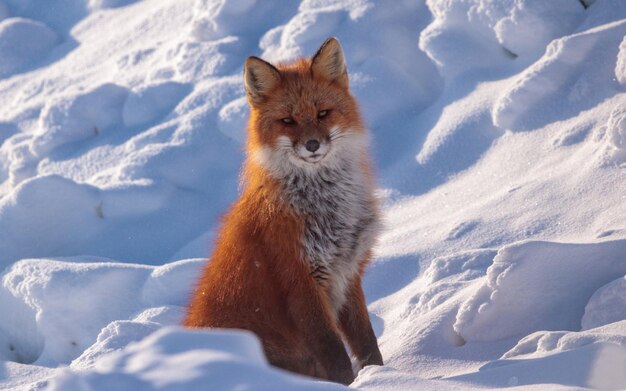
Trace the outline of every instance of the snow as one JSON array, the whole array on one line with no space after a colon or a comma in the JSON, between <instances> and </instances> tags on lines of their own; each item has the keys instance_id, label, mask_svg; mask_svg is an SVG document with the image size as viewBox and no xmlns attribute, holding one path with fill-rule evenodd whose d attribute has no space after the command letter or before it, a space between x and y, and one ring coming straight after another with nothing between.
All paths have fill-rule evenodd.
<instances>
[{"instance_id":1,"label":"snow","mask_svg":"<svg viewBox=\"0 0 626 391\"><path fill-rule=\"evenodd\" d=\"M615 71L616 78L622 85L626 84L626 36L620 44Z\"/></svg>"},{"instance_id":2,"label":"snow","mask_svg":"<svg viewBox=\"0 0 626 391\"><path fill-rule=\"evenodd\" d=\"M513 336L526 335L538 330L571 330L580 329L586 303L594 292L619 276L626 274L626 264L623 257L626 252L626 240L619 240L588 244L564 244L545 242L523 242L500 249L487 270L487 278L476 291L460 308L453 328L466 341L493 341ZM526 291L524 295L520 295L520 291ZM570 269L569 273L561 272ZM553 315L559 313L558 318Z\"/></svg>"},{"instance_id":3,"label":"snow","mask_svg":"<svg viewBox=\"0 0 626 391\"><path fill-rule=\"evenodd\" d=\"M278 62L313 53L328 36L338 36L345 50L352 88L370 129L386 226L363 283L370 315L386 366L365 367L350 387L368 390L517 389L521 390L626 389L626 147L626 3L621 0L505 0L402 0L390 5L372 0L305 0L298 2L247 0L49 0L0 0L0 313L0 389L344 389L339 385L304 378L269 367L253 334L232 330L186 330L178 327L224 211L237 196L248 111L240 75L248 54Z\"/></svg>"},{"instance_id":4,"label":"snow","mask_svg":"<svg viewBox=\"0 0 626 391\"><path fill-rule=\"evenodd\" d=\"M43 108L39 118L39 124L31 143L30 149L36 157L45 156L59 146L95 137L122 122L122 111L128 92L125 88L108 82L90 91L74 93L68 97L63 97L55 101L48 102Z\"/></svg>"},{"instance_id":5,"label":"snow","mask_svg":"<svg viewBox=\"0 0 626 391\"><path fill-rule=\"evenodd\" d=\"M480 374L471 374L455 377L454 380L480 384L495 387L502 387L524 385L536 383L551 384L559 384L574 387L584 387L590 389L621 389L626 379L623 374L623 370L626 366L626 350L623 346L612 344L595 343L575 350L527 360L512 360L508 362L504 360L482 368Z\"/></svg>"},{"instance_id":6,"label":"snow","mask_svg":"<svg viewBox=\"0 0 626 391\"><path fill-rule=\"evenodd\" d=\"M498 41L505 48L516 55L524 57L534 57L543 53L547 45L554 39L567 34L579 23L583 15L583 6L575 1L565 0L546 2L515 2L508 15L501 19L495 24L494 28Z\"/></svg>"},{"instance_id":7,"label":"snow","mask_svg":"<svg viewBox=\"0 0 626 391\"><path fill-rule=\"evenodd\" d=\"M164 113L169 113L182 99L187 94L188 89L184 84L173 82L163 82L150 85L142 86L128 95L125 100L122 111L123 124L127 127L131 127L140 125L144 125L159 118Z\"/></svg>"},{"instance_id":8,"label":"snow","mask_svg":"<svg viewBox=\"0 0 626 391\"><path fill-rule=\"evenodd\" d=\"M619 321L626 320L626 310L624 290L626 290L626 275L613 281L596 290L586 305L584 315L581 320L582 330L587 330L605 325L614 323Z\"/></svg>"},{"instance_id":9,"label":"snow","mask_svg":"<svg viewBox=\"0 0 626 391\"><path fill-rule=\"evenodd\" d=\"M103 326L114 324L117 319L137 319L141 325L154 323L154 319L168 319L175 324L181 320L183 307L192 288L189 284L181 284L179 280L194 279L203 260L178 261L158 268L140 265L113 263L98 259L54 260L24 260L16 263L3 275L4 296L11 305L14 325L31 325L28 333L24 327L16 337L23 339L11 350L2 352L3 356L21 362L36 362L43 365L52 365L56 363L68 363L77 358L94 343L111 338L111 332ZM111 281L115 281L115 290L111 285Z\"/></svg>"},{"instance_id":10,"label":"snow","mask_svg":"<svg viewBox=\"0 0 626 391\"><path fill-rule=\"evenodd\" d=\"M622 106L620 107L616 107L611 113L606 125L605 146L606 150L603 161L606 165L611 163L622 166L626 161L626 109Z\"/></svg>"},{"instance_id":11,"label":"snow","mask_svg":"<svg viewBox=\"0 0 626 391\"><path fill-rule=\"evenodd\" d=\"M543 57L519 75L508 90L499 98L494 110L494 123L498 126L513 130L527 130L542 126L549 122L571 117L605 99L619 89L613 75L615 66L612 61L598 60L606 58L616 59L620 43L626 32L626 21L621 20L551 41ZM554 102L568 102L565 107L555 110Z\"/></svg>"},{"instance_id":12,"label":"snow","mask_svg":"<svg viewBox=\"0 0 626 391\"><path fill-rule=\"evenodd\" d=\"M28 19L18 17L5 19L1 16L6 16L6 11L0 6L0 47L0 76L5 77L10 75L45 57L58 44L58 38L55 32L43 23Z\"/></svg>"},{"instance_id":13,"label":"snow","mask_svg":"<svg viewBox=\"0 0 626 391\"><path fill-rule=\"evenodd\" d=\"M130 344L127 349L110 355L98 362L95 372L77 373L67 370L60 373L46 389L51 390L84 389L89 390L108 390L120 387L132 387L136 389L157 389L168 390L205 388L208 383L215 390L250 389L266 390L283 389L326 390L339 390L345 387L336 384L312 381L269 368L258 339L249 332L224 330L211 333L189 331L174 327L161 329L138 343Z\"/></svg>"},{"instance_id":14,"label":"snow","mask_svg":"<svg viewBox=\"0 0 626 391\"><path fill-rule=\"evenodd\" d=\"M2 2L0 2L0 21L10 16L8 7Z\"/></svg>"}]
</instances>

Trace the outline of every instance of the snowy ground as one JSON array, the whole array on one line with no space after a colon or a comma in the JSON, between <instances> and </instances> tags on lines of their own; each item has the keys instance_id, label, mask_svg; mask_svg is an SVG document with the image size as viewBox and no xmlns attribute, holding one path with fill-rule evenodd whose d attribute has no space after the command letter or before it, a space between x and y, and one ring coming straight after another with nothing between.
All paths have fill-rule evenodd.
<instances>
[{"instance_id":1,"label":"snowy ground","mask_svg":"<svg viewBox=\"0 0 626 391\"><path fill-rule=\"evenodd\" d=\"M352 387L368 390L524 389L626 389L626 0L408 0L389 2L369 0L178 0L46 0L0 0L0 270L0 389L98 390L189 389L339 389L343 386L304 379L268 367L254 336L240 331L189 331L177 327L221 213L236 198L246 112L241 75L243 60L252 53L276 62L312 53L328 35L338 36L345 49L353 88L371 129L387 226L363 286L386 365L362 370Z\"/></svg>"}]
</instances>

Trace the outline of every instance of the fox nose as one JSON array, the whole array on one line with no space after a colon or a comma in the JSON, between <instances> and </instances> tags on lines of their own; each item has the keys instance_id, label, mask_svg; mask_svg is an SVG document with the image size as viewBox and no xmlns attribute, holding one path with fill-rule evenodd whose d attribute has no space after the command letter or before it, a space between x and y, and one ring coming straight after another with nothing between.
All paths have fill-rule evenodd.
<instances>
[{"instance_id":1,"label":"fox nose","mask_svg":"<svg viewBox=\"0 0 626 391\"><path fill-rule=\"evenodd\" d=\"M320 145L319 141L315 140L316 139L311 139L306 142L305 147L308 151L313 152L317 151L319 149Z\"/></svg>"}]
</instances>

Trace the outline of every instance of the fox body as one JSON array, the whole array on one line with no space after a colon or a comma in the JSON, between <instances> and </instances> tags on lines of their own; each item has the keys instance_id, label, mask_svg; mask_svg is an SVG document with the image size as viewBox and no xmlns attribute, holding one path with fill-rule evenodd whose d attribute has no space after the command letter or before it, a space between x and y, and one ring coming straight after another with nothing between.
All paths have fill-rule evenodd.
<instances>
[{"instance_id":1,"label":"fox body","mask_svg":"<svg viewBox=\"0 0 626 391\"><path fill-rule=\"evenodd\" d=\"M248 128L247 158L242 175L243 193L226 215L212 255L195 291L184 324L190 327L211 327L247 329L259 335L269 363L291 371L347 384L354 380L352 365L341 338L346 340L360 365L382 365L382 358L370 323L361 285L361 278L377 235L379 220L378 204L373 194L374 185L368 158L368 137L360 116L357 103L349 92L347 71L341 47L336 39L330 37L312 58L276 67L256 57L247 58L244 69L244 81L251 112Z\"/></svg>"}]
</instances>

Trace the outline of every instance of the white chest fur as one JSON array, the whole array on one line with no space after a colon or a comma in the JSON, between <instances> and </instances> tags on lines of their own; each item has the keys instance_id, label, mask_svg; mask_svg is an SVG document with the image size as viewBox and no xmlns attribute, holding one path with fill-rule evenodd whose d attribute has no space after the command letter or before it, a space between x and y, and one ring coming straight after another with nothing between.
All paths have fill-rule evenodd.
<instances>
[{"instance_id":1,"label":"white chest fur","mask_svg":"<svg viewBox=\"0 0 626 391\"><path fill-rule=\"evenodd\" d=\"M367 252L374 244L379 226L370 188L360 159L367 154L368 137L365 132L345 129L340 132L338 128L334 128L331 133L340 135L332 138L330 150L324 159L318 164L313 165L303 162L297 155L289 138L280 136L275 147L266 146L256 151L252 158L269 172L283 185L283 199L305 221L305 230L301 240L302 253L311 270L311 275L326 291L336 317L345 303L347 287L357 274Z\"/></svg>"},{"instance_id":2,"label":"white chest fur","mask_svg":"<svg viewBox=\"0 0 626 391\"><path fill-rule=\"evenodd\" d=\"M336 316L344 304L348 285L358 273L360 263L374 242L378 226L377 215L372 204L372 196L365 182L364 174L354 162L346 161L331 167L323 167L313 172L295 171L283 178L286 202L305 220L305 230L301 242L303 254L310 267L312 276L328 293L330 301Z\"/></svg>"}]
</instances>

